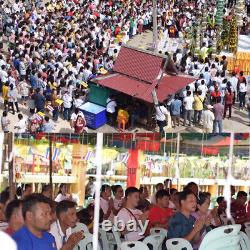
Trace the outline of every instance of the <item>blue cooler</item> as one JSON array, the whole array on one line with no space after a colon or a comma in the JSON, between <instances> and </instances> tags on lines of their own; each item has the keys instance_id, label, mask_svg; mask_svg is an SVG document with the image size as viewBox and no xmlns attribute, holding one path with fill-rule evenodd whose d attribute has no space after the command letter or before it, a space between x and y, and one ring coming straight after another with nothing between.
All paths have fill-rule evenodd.
<instances>
[{"instance_id":1,"label":"blue cooler","mask_svg":"<svg viewBox=\"0 0 250 250\"><path fill-rule=\"evenodd\" d=\"M79 108L83 113L85 117L87 125L87 127L94 129L97 129L107 123L106 113L106 109L105 107L92 103L88 102L84 104Z\"/></svg>"}]
</instances>

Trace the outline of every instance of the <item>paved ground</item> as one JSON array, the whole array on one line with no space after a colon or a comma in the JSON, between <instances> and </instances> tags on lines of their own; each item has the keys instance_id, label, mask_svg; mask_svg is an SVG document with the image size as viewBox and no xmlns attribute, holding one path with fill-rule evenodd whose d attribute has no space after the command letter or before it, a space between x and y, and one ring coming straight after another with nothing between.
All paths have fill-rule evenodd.
<instances>
[{"instance_id":1,"label":"paved ground","mask_svg":"<svg viewBox=\"0 0 250 250\"><path fill-rule=\"evenodd\" d=\"M247 126L249 121L248 120L247 111L245 110L243 111L236 107L234 107L231 120L225 119L223 123L223 132L230 132L232 131L237 132L249 132L250 130L249 126ZM144 49L151 47L152 41L152 32L148 31L140 35L135 36L128 44ZM58 132L65 133L71 133L74 131L70 127L69 123L60 118L56 123L56 128L55 132L60 133ZM202 132L202 128L192 127L185 127L181 126L175 129L169 129L168 132ZM89 132L95 132L114 133L118 131L114 128L110 127L108 124L96 130L89 129ZM14 131L14 126L17 121L17 113L15 116L9 113L9 118L11 121L10 131ZM25 105L20 104L20 110L25 117L27 117L29 113ZM134 129L125 132L146 132L145 128L138 127ZM0 111L2 114L3 106L3 101L0 96Z\"/></svg>"}]
</instances>

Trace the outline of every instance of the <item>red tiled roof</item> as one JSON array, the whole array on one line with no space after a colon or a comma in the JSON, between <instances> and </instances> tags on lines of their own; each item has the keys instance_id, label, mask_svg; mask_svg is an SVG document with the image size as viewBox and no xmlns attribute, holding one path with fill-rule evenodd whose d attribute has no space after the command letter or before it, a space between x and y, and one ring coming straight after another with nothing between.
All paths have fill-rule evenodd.
<instances>
[{"instance_id":1,"label":"red tiled roof","mask_svg":"<svg viewBox=\"0 0 250 250\"><path fill-rule=\"evenodd\" d=\"M163 65L164 58L163 57L151 54L144 51L137 50L133 48L123 47L122 47L120 51L114 66L114 72L117 72L128 76L133 77L139 80L145 81L149 83L153 83L151 82L156 79L159 73L161 68Z\"/></svg>"},{"instance_id":2,"label":"red tiled roof","mask_svg":"<svg viewBox=\"0 0 250 250\"><path fill-rule=\"evenodd\" d=\"M167 96L175 93L184 88L189 84L195 81L196 79L192 77L188 76L173 76L167 75L163 77L157 89L156 90L157 96L159 101L161 102L165 100L166 100Z\"/></svg>"},{"instance_id":3,"label":"red tiled roof","mask_svg":"<svg viewBox=\"0 0 250 250\"><path fill-rule=\"evenodd\" d=\"M153 98L152 100L151 92L154 87L154 84L148 84L120 74L114 74L100 78L95 79L94 82L108 88L113 89L142 100L153 104ZM159 101L162 102L167 99L168 95L171 95L182 89L187 85L195 80L194 78L181 76L164 76L159 86L156 90L157 96Z\"/></svg>"}]
</instances>

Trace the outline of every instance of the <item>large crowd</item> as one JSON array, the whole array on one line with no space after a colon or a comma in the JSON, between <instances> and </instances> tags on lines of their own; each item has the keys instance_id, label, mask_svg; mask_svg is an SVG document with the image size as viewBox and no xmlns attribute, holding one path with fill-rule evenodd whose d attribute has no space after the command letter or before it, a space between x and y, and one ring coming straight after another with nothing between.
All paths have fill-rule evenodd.
<instances>
[{"instance_id":1,"label":"large crowd","mask_svg":"<svg viewBox=\"0 0 250 250\"><path fill-rule=\"evenodd\" d=\"M192 182L184 186L183 190L178 190L172 187L171 179L167 179L164 183L159 183L155 185L153 193L150 198L147 186L141 186L139 190L135 187L129 187L124 191L121 185L110 186L106 184L102 185L101 189L100 206L100 214L99 218L100 224L105 220L109 220L113 224L115 216L126 224L131 220L137 223L137 226L131 231L124 230L120 232L122 241L142 241L145 237L149 235L152 228L162 228L167 230L167 236L165 240L175 238L183 238L190 242L194 249L198 249L203 239L208 232L225 224L223 217L226 213L227 204L224 197L217 197L215 206L211 209L211 193L199 191L198 185ZM5 232L11 236L17 244L19 250L26 250L30 249L43 250L55 249L72 250L85 236L85 229L93 234L95 202L90 199L95 191L95 186L92 179L86 186L86 197L88 201L85 208L79 208L75 200L74 196L68 193L68 186L65 184L61 184L57 195L52 199L52 190L50 185L44 185L40 193L33 193L32 185L28 184L16 189L15 198L11 200L8 187L0 194L0 230ZM250 209L247 192L241 191L235 192L235 188L231 185L231 212L233 223L242 225L242 231L246 230L245 229L244 223L250 221ZM142 228L138 226L146 223L146 230L142 233ZM75 228L80 222L83 226L77 231Z\"/></svg>"},{"instance_id":2,"label":"large crowd","mask_svg":"<svg viewBox=\"0 0 250 250\"><path fill-rule=\"evenodd\" d=\"M104 73L111 72L121 46L136 34L140 34L152 26L152 2L134 1L102 1L98 2L88 1L62 1L56 0L44 1L40 0L33 2L17 0L12 3L8 1L1 2L0 37L0 89L2 93L4 110L1 121L3 131L8 132L10 128L10 120L8 112L18 115L18 121L15 125L15 132L19 133L28 132L51 132L55 131L59 116L70 122L71 130L77 133L83 133L87 131L85 116L79 109L88 99L88 81ZM158 27L166 33L166 42L172 38L182 38L183 42L171 56L179 71L197 77L198 80L186 87L184 91L175 96L165 109L162 104L155 108L157 122L161 132L166 125L165 115L170 113L172 118L171 127L179 126L182 118L184 126L189 125L202 126L206 132L223 132L223 120L227 115L231 118L233 106L237 100L240 109L247 109L250 118L250 101L247 95L247 80L243 72L233 72L231 76L227 70L227 60L225 56L221 59L212 57L212 48L216 30L208 24L205 28L200 56L195 56L190 47L190 37L186 37L193 25L200 23L204 9L208 10L208 17L213 20L216 14L215 1L210 1L206 4L202 1L176 1L172 2L158 1ZM119 130L119 111L121 104L115 96L113 101L107 100L107 115L109 124L114 127L118 120ZM126 117L122 129L132 126L136 126L133 116L135 110L130 112L125 109ZM231 8L225 8L224 17L230 20L235 13ZM25 107L20 110L20 104ZM158 53L167 53L162 50Z\"/></svg>"}]
</instances>

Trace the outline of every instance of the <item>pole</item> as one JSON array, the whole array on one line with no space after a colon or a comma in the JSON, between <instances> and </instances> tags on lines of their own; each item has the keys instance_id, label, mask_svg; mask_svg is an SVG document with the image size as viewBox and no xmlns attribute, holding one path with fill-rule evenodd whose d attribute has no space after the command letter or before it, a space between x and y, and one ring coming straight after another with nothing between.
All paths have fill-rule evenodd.
<instances>
[{"instance_id":1,"label":"pole","mask_svg":"<svg viewBox=\"0 0 250 250\"><path fill-rule=\"evenodd\" d=\"M233 157L234 139L234 133L232 132L230 136L230 140L229 157L229 164L228 168L227 177L226 183L224 189L224 196L226 200L227 204L226 213L228 218L230 219L231 217L231 189L232 175L231 170L233 162Z\"/></svg>"},{"instance_id":2,"label":"pole","mask_svg":"<svg viewBox=\"0 0 250 250\"><path fill-rule=\"evenodd\" d=\"M153 42L152 44L153 52L157 52L157 41L158 37L157 26L157 0L153 0Z\"/></svg>"},{"instance_id":3,"label":"pole","mask_svg":"<svg viewBox=\"0 0 250 250\"><path fill-rule=\"evenodd\" d=\"M52 178L53 168L52 151L52 140L50 134L49 137L49 180L50 186L52 190L51 195L51 200L53 197L53 182Z\"/></svg>"},{"instance_id":4,"label":"pole","mask_svg":"<svg viewBox=\"0 0 250 250\"><path fill-rule=\"evenodd\" d=\"M15 196L14 178L14 174L13 153L13 133L8 133L7 136L8 152L9 170L9 186L10 200L13 200Z\"/></svg>"},{"instance_id":5,"label":"pole","mask_svg":"<svg viewBox=\"0 0 250 250\"><path fill-rule=\"evenodd\" d=\"M177 151L176 162L177 160L176 170L177 186L177 190L180 190L180 178L179 163L179 159L180 143L180 133L177 133Z\"/></svg>"},{"instance_id":6,"label":"pole","mask_svg":"<svg viewBox=\"0 0 250 250\"><path fill-rule=\"evenodd\" d=\"M96 162L95 160L96 166L96 176L95 195L95 203L94 216L93 243L93 250L97 250L98 248L98 240L99 224L99 220L100 202L100 198L101 180L102 162L102 158L103 138L103 133L97 133L96 155Z\"/></svg>"}]
</instances>

